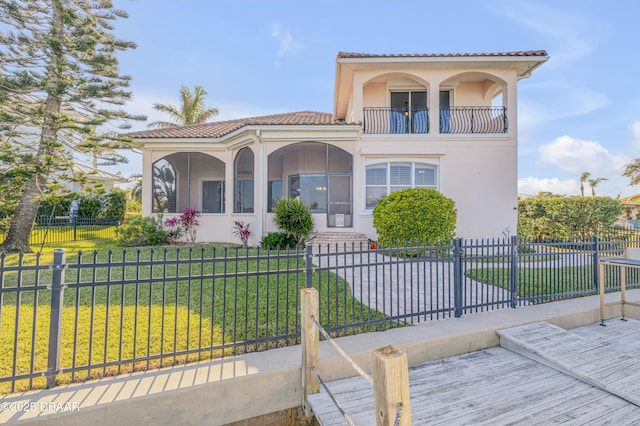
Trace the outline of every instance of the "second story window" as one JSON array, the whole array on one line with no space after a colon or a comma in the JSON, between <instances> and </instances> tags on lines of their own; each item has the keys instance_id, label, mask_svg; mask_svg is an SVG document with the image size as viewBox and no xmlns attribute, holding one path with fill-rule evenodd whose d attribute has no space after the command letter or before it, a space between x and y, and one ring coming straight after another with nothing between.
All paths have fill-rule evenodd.
<instances>
[{"instance_id":1,"label":"second story window","mask_svg":"<svg viewBox=\"0 0 640 426\"><path fill-rule=\"evenodd\" d=\"M397 109L404 112L408 112L416 108L427 108L427 91L395 91L391 93L391 108Z\"/></svg>"},{"instance_id":2,"label":"second story window","mask_svg":"<svg viewBox=\"0 0 640 426\"><path fill-rule=\"evenodd\" d=\"M390 104L391 109L390 116L390 133L425 133L428 131L427 120L427 91L394 91L390 93Z\"/></svg>"}]
</instances>

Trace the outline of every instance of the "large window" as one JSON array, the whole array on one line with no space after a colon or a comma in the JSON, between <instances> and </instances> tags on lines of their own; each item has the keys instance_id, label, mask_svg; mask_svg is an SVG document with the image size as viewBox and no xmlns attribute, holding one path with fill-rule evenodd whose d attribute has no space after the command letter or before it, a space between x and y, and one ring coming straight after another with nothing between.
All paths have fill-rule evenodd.
<instances>
[{"instance_id":1,"label":"large window","mask_svg":"<svg viewBox=\"0 0 640 426\"><path fill-rule=\"evenodd\" d=\"M352 227L352 168L353 160L352 155L341 149L332 145L318 142L302 142L283 147L270 154L268 158L268 201L267 208L270 213L281 198L297 198L304 202L314 213L327 213L327 226L331 227L338 226Z\"/></svg>"},{"instance_id":2,"label":"large window","mask_svg":"<svg viewBox=\"0 0 640 426\"><path fill-rule=\"evenodd\" d=\"M289 176L289 187L291 190L291 198L298 198L308 206L313 213L322 213L327 212L327 195L328 183L326 174L306 174L302 175L295 175Z\"/></svg>"},{"instance_id":3,"label":"large window","mask_svg":"<svg viewBox=\"0 0 640 426\"><path fill-rule=\"evenodd\" d=\"M205 213L224 213L225 165L222 161L206 154L194 152L178 152L166 156L152 164L152 213L182 213L187 207L195 208Z\"/></svg>"},{"instance_id":4,"label":"large window","mask_svg":"<svg viewBox=\"0 0 640 426\"><path fill-rule=\"evenodd\" d=\"M254 213L254 155L252 150L248 148L242 148L237 155L234 164L235 181L234 202L234 213Z\"/></svg>"},{"instance_id":5,"label":"large window","mask_svg":"<svg viewBox=\"0 0 640 426\"><path fill-rule=\"evenodd\" d=\"M375 164L366 167L366 188L365 193L366 199L365 203L367 209L372 209L377 203L379 199L395 191L407 188L425 187L437 189L438 185L437 178L437 166L419 163L407 162L389 162L385 163Z\"/></svg>"}]
</instances>

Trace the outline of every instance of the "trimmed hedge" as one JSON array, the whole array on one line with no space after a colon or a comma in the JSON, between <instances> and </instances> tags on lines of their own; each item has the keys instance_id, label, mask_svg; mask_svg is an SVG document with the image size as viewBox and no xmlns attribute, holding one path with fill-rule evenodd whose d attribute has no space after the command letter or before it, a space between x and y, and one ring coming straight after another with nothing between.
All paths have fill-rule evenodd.
<instances>
[{"instance_id":1,"label":"trimmed hedge","mask_svg":"<svg viewBox=\"0 0 640 426\"><path fill-rule=\"evenodd\" d=\"M411 241L419 242L438 239L445 240L454 238L457 216L454 201L446 197L436 190L428 188L413 188L393 192L379 201L373 211L373 223L378 235L379 243L386 245Z\"/></svg>"},{"instance_id":2,"label":"trimmed hedge","mask_svg":"<svg viewBox=\"0 0 640 426\"><path fill-rule=\"evenodd\" d=\"M538 197L519 200L518 205L518 236L525 239L536 240L562 239L572 237L589 237L605 229L610 228L613 224L624 211L624 204L616 199L601 196L593 197L572 196L566 197L556 196Z\"/></svg>"}]
</instances>

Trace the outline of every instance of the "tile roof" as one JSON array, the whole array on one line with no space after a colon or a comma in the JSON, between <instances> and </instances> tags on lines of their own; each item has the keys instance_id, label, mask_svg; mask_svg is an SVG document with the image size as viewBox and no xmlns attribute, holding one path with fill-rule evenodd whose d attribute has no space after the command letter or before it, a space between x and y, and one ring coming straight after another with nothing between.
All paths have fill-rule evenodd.
<instances>
[{"instance_id":1,"label":"tile roof","mask_svg":"<svg viewBox=\"0 0 640 426\"><path fill-rule=\"evenodd\" d=\"M487 53L443 53L421 54L372 54L349 52L338 52L337 59L344 58L414 58L437 57L488 57L528 57L547 56L547 52L544 50L538 50L534 51L499 52Z\"/></svg>"},{"instance_id":2,"label":"tile roof","mask_svg":"<svg viewBox=\"0 0 640 426\"><path fill-rule=\"evenodd\" d=\"M136 139L161 138L219 138L231 133L234 131L246 126L297 125L336 125L355 124L353 123L348 123L343 120L337 120L333 118L332 114L328 113L309 111L300 111L298 112L286 113L254 117L206 123L202 124L183 126L179 126L168 128L147 130L128 133L124 135Z\"/></svg>"}]
</instances>

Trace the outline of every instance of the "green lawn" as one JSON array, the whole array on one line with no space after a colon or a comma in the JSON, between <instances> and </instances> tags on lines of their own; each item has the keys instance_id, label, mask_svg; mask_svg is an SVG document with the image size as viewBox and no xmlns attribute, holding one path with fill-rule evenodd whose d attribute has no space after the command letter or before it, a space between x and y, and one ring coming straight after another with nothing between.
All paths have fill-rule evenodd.
<instances>
[{"instance_id":1,"label":"green lawn","mask_svg":"<svg viewBox=\"0 0 640 426\"><path fill-rule=\"evenodd\" d=\"M264 257L256 251L212 246L180 247L132 249L116 248L108 241L66 243L68 264L101 264L86 270L67 268L65 282L72 285L64 293L61 367L81 366L127 359L126 365L87 370L72 377L69 373L58 376L59 383L204 359L282 346L297 341L295 337L277 340L265 339L272 335L296 334L299 330L298 292L305 286L304 257ZM32 368L37 371L46 370L50 291L39 291L36 304L33 291L24 291L18 305L15 292L3 293L0 320L0 377L16 374L26 373ZM345 281L333 274L315 272L312 283L320 292L322 324L326 326L336 326L382 318L382 314L372 310L353 299ZM3 288L30 285L35 278L35 271L23 271L19 279L17 272L5 272ZM51 262L53 246L46 246L39 263ZM50 282L51 271L40 271L38 279L41 284ZM18 256L7 256L4 265L17 265ZM29 389L29 381L18 382L15 391ZM27 254L22 263L34 264L36 257ZM171 261L168 265L152 264L152 258ZM0 393L11 392L10 384L0 384ZM45 379L35 379L31 387L43 387ZM177 356L161 356L174 351L193 351ZM136 358L158 355L154 360L136 361ZM147 263L139 268L126 262L133 261ZM78 283L96 282L95 286L78 287ZM231 342L256 341L231 347ZM111 267L102 264L110 259ZM267 271L280 273L267 275ZM106 286L108 281L117 283ZM93 248L99 248L94 256Z\"/></svg>"},{"instance_id":2,"label":"green lawn","mask_svg":"<svg viewBox=\"0 0 640 426\"><path fill-rule=\"evenodd\" d=\"M585 266L581 267L571 266L569 267L526 267L518 268L518 297L529 299L532 303L544 303L566 293L594 292L592 267ZM468 269L465 274L467 277L486 284L493 285L510 290L510 268L492 268Z\"/></svg>"}]
</instances>

